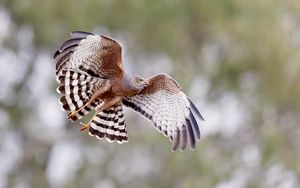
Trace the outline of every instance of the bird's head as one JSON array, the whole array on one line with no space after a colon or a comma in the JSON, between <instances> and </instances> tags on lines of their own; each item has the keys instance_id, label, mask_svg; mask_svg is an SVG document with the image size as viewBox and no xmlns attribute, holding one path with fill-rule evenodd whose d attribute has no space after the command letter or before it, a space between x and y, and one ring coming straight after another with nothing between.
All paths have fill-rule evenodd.
<instances>
[{"instance_id":1,"label":"bird's head","mask_svg":"<svg viewBox=\"0 0 300 188\"><path fill-rule=\"evenodd\" d=\"M144 79L138 76L133 76L132 79L132 89L137 93L138 93L144 88L148 85L148 82Z\"/></svg>"},{"instance_id":2,"label":"bird's head","mask_svg":"<svg viewBox=\"0 0 300 188\"><path fill-rule=\"evenodd\" d=\"M129 73L125 72L125 77L124 75L123 83L125 88L124 88L129 95L133 95L138 93L142 91L148 84L147 80L142 78L138 76L133 75Z\"/></svg>"}]
</instances>

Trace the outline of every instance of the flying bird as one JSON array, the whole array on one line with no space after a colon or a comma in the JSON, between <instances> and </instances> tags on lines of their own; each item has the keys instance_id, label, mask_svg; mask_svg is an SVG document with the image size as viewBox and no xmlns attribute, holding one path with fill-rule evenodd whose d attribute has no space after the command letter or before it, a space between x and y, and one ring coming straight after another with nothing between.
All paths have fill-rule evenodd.
<instances>
[{"instance_id":1,"label":"flying bird","mask_svg":"<svg viewBox=\"0 0 300 188\"><path fill-rule=\"evenodd\" d=\"M127 142L128 138L123 109L123 105L128 107L139 113L150 120L158 131L162 133L170 139L172 143L172 152L178 149L185 150L188 142L192 150L196 147L196 141L200 139L200 130L196 119L200 120L204 120L201 114L191 100L186 96L177 82L167 74L158 74L146 79L131 74L125 71L122 62L122 49L120 44L115 40L109 37L81 31L71 32L71 38L62 43L58 50L55 52L53 57L56 64L56 70L57 80L59 84L57 91L60 95L59 103L64 111L70 111L67 118L72 121L79 120L91 112L95 112L87 123L81 123L81 130L89 129L89 134L100 139L105 138L110 142L115 141L119 143Z\"/></svg>"}]
</instances>

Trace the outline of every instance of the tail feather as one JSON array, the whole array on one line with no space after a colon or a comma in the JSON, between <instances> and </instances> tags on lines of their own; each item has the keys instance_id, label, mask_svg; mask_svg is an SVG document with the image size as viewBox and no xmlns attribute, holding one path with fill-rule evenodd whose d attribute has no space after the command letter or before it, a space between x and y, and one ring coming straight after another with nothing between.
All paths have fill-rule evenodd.
<instances>
[{"instance_id":1,"label":"tail feather","mask_svg":"<svg viewBox=\"0 0 300 188\"><path fill-rule=\"evenodd\" d=\"M127 130L126 128L124 115L122 111L122 108L121 108L118 113L118 122L119 126L118 129L119 129L117 133L116 131L115 135L118 137L116 139L118 143L122 143L122 140L128 141Z\"/></svg>"},{"instance_id":2,"label":"tail feather","mask_svg":"<svg viewBox=\"0 0 300 188\"><path fill-rule=\"evenodd\" d=\"M112 107L101 112L96 115L92 121L91 124L89 131L90 135L95 136L100 139L105 138L110 142L112 142L116 141L119 143L127 142L128 140L127 132L126 128L125 121L121 105L113 107Z\"/></svg>"},{"instance_id":3,"label":"tail feather","mask_svg":"<svg viewBox=\"0 0 300 188\"><path fill-rule=\"evenodd\" d=\"M116 110L117 110L117 111L114 118L114 131L115 129L114 133L115 139L117 142L122 139L120 137L120 132L119 127L121 128L119 124L119 108L121 108L121 106L118 106ZM122 114L122 111L121 112Z\"/></svg>"}]
</instances>

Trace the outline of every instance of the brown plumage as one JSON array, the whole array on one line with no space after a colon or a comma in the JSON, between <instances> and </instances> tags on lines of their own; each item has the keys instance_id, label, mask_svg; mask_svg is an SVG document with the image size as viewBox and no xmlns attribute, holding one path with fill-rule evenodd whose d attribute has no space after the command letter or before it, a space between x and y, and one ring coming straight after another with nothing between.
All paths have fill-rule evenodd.
<instances>
[{"instance_id":1,"label":"brown plumage","mask_svg":"<svg viewBox=\"0 0 300 188\"><path fill-rule=\"evenodd\" d=\"M116 141L119 143L127 142L128 138L122 106L124 105L133 109L152 121L156 129L169 137L172 142L172 150L176 150L180 146L180 150L185 150L188 142L190 143L190 147L194 149L196 145L196 140L200 139L200 130L195 116L199 119L204 120L200 113L192 102L185 95L177 82L172 78L165 74L159 74L149 78L145 79L130 74L124 71L121 55L122 50L120 44L113 39L105 36L101 36L86 32L79 31L71 32L71 39L65 41L55 53L54 58L56 65L56 69L57 79L60 85L56 90L62 95L59 101L63 110L70 111L68 118L72 121L79 120L90 112L95 111L93 116L88 123L82 125L81 131L89 127L89 133L98 138L105 138L109 141Z\"/></svg>"}]
</instances>

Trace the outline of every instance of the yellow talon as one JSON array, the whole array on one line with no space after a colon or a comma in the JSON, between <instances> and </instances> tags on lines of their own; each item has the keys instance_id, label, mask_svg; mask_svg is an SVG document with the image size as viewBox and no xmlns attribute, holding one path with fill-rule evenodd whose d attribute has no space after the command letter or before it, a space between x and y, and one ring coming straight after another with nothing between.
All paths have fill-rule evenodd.
<instances>
[{"instance_id":1,"label":"yellow talon","mask_svg":"<svg viewBox=\"0 0 300 188\"><path fill-rule=\"evenodd\" d=\"M80 123L81 125L80 131L83 131L89 127L89 124Z\"/></svg>"},{"instance_id":2,"label":"yellow talon","mask_svg":"<svg viewBox=\"0 0 300 188\"><path fill-rule=\"evenodd\" d=\"M70 112L67 117L69 119L70 119L76 115L77 111L72 111L74 112Z\"/></svg>"}]
</instances>

